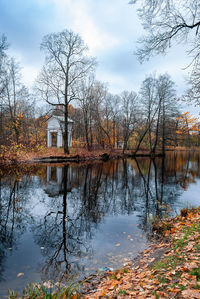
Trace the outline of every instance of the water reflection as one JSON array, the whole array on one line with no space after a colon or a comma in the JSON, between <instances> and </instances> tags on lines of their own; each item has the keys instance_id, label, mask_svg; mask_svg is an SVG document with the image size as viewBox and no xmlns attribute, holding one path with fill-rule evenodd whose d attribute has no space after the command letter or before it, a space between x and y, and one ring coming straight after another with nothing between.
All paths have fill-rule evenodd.
<instances>
[{"instance_id":1,"label":"water reflection","mask_svg":"<svg viewBox=\"0 0 200 299\"><path fill-rule=\"evenodd\" d=\"M153 160L141 158L136 160L117 160L104 163L81 165L69 165L22 167L17 169L1 170L0 187L0 290L0 296L5 295L8 287L13 288L24 285L30 281L36 280L59 279L67 279L72 275L79 275L90 272L98 267L106 265L117 267L123 265L123 257L132 257L148 243L147 238L151 230L150 219L156 216L161 218L163 214L167 212L174 213L189 203L198 205L198 194L194 190L199 187L200 167L200 154L181 153L169 153L166 158ZM25 239L29 241L26 249L34 248L34 256L25 261ZM24 276L20 281L16 278L18 272L23 272ZM20 251L23 258L16 259ZM120 244L120 247L115 247L116 243Z\"/></svg>"},{"instance_id":2,"label":"water reflection","mask_svg":"<svg viewBox=\"0 0 200 299\"><path fill-rule=\"evenodd\" d=\"M31 216L27 211L25 203L26 193L26 189L28 184L27 180L21 181L19 177L17 176L4 179L0 178L0 281L4 279L3 275L5 268L5 261L10 251L17 248L19 237L25 232L27 223L30 221Z\"/></svg>"},{"instance_id":3,"label":"water reflection","mask_svg":"<svg viewBox=\"0 0 200 299\"><path fill-rule=\"evenodd\" d=\"M40 217L38 217L34 225L33 231L36 243L45 248L44 249L43 253L47 259L42 271L44 279L52 279L59 276L59 280L63 277L67 278L71 270L71 266L73 265L73 273L81 271L79 264L73 260L77 257L80 258L90 252L86 241L91 238L90 232L92 228L89 224L89 220L83 210L77 193L77 198L73 198L70 185L71 170L68 164L62 168L57 168L57 181L61 184L58 184L56 190L60 190L58 194L62 194L62 195L57 202L52 201L45 214ZM55 169L52 167L47 167L47 173L54 173ZM47 176L47 186L45 190L49 189L49 176ZM51 197L56 197L55 192L48 192Z\"/></svg>"},{"instance_id":4,"label":"water reflection","mask_svg":"<svg viewBox=\"0 0 200 299\"><path fill-rule=\"evenodd\" d=\"M55 197L64 192L63 170L64 168L62 167L55 167L47 166L47 176L46 174L47 180L47 185L45 189L46 193L51 197ZM68 191L71 191L71 168L69 168L69 170L67 172L67 178L65 179L65 183L68 185L66 187ZM65 169L67 167L69 166L65 166Z\"/></svg>"}]
</instances>

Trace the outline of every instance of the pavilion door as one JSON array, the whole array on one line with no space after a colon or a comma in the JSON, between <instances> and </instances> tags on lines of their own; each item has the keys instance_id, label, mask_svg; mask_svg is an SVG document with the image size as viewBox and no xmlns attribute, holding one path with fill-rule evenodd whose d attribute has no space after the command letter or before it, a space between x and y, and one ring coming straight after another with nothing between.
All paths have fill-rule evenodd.
<instances>
[{"instance_id":1,"label":"pavilion door","mask_svg":"<svg viewBox=\"0 0 200 299\"><path fill-rule=\"evenodd\" d=\"M52 134L51 132L52 146L53 147L57 147L57 132L53 132Z\"/></svg>"}]
</instances>

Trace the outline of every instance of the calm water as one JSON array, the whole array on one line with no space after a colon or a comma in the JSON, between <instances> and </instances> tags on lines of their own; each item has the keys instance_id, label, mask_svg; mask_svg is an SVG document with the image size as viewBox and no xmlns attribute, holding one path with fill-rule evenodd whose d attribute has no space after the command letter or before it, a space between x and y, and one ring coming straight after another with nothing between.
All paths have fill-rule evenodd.
<instances>
[{"instance_id":1,"label":"calm water","mask_svg":"<svg viewBox=\"0 0 200 299\"><path fill-rule=\"evenodd\" d=\"M51 165L25 166L15 169L0 169L0 297L4 298L8 293L9 288L19 291L30 282L35 282L61 279L65 281L76 276L82 277L103 267L118 268L126 262L126 258L133 258L147 246L151 230L150 220L156 215L160 217L167 212L174 215L183 207L200 206L200 155L196 153L190 154L181 152L168 154L166 158L153 160L141 158L136 160L120 160L84 165L73 164L67 165Z\"/></svg>"}]
</instances>

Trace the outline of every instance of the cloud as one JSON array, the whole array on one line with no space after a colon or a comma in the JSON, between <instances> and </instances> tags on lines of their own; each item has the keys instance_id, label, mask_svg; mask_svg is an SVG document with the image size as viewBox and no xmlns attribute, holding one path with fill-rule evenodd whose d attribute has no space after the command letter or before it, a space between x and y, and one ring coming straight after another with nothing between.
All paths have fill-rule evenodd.
<instances>
[{"instance_id":1,"label":"cloud","mask_svg":"<svg viewBox=\"0 0 200 299\"><path fill-rule=\"evenodd\" d=\"M88 46L90 51L93 55L103 50L111 48L117 45L120 41L114 36L109 34L98 26L97 26L96 22L91 13L90 8L90 0L81 1L83 0L53 0L62 23L66 26L66 15L68 15L71 21L70 25L72 30L79 33L84 40Z\"/></svg>"},{"instance_id":2,"label":"cloud","mask_svg":"<svg viewBox=\"0 0 200 299\"><path fill-rule=\"evenodd\" d=\"M27 86L31 86L33 82L34 82L37 77L38 73L38 68L33 66L28 65L24 65L23 69L22 67L21 73L23 77L23 83Z\"/></svg>"},{"instance_id":3,"label":"cloud","mask_svg":"<svg viewBox=\"0 0 200 299\"><path fill-rule=\"evenodd\" d=\"M2 0L0 3L0 29L1 27L0 36L2 32L7 36L11 51L16 53L19 57L19 52L23 60L27 63L33 63L37 64L37 61L41 59L39 47L43 35L53 28L54 24L53 17L53 9L47 5L44 0L28 0L18 0L8 1Z\"/></svg>"},{"instance_id":4,"label":"cloud","mask_svg":"<svg viewBox=\"0 0 200 299\"><path fill-rule=\"evenodd\" d=\"M183 67L187 65L187 61L185 59L183 45L179 47L173 47L166 56L157 56L142 64L139 63L133 53L136 47L136 40L143 32L141 23L137 16L136 5L128 5L128 1L117 0L29 0L0 0L0 24L1 32L6 34L11 45L9 52L22 62L24 82L30 85L44 62L44 54L40 52L40 44L43 36L49 33L62 31L64 29L70 29L80 34L90 49L90 54L97 57L98 63L97 74L97 78L103 81L107 81L110 86L110 90L114 92L120 92L125 89L138 91L141 83L144 80L145 76L155 71L159 74L167 71L177 83L180 92L184 92L186 83L183 77L188 71L183 71Z\"/></svg>"}]
</instances>

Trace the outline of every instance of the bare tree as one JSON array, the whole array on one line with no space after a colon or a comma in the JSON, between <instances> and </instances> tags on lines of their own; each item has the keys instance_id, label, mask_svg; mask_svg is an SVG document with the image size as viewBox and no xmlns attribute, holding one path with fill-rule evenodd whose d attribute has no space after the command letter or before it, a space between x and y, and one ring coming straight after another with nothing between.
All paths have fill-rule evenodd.
<instances>
[{"instance_id":1,"label":"bare tree","mask_svg":"<svg viewBox=\"0 0 200 299\"><path fill-rule=\"evenodd\" d=\"M154 145L153 147L152 140L152 129L158 109L158 106L156 94L156 81L155 76L152 75L148 77L142 82L142 85L140 91L141 101L144 114L146 118L146 122L148 130L149 143L150 149L152 152Z\"/></svg>"},{"instance_id":2,"label":"bare tree","mask_svg":"<svg viewBox=\"0 0 200 299\"><path fill-rule=\"evenodd\" d=\"M164 53L166 49L170 47L173 42L178 43L184 43L190 41L190 36L192 39L192 46L190 51L194 56L195 60L198 60L200 55L200 44L199 40L200 34L199 30L200 24L200 6L197 0L184 0L180 1L172 0L139 0L133 2L138 2L140 7L139 11L139 15L142 21L144 29L146 30L147 34L146 36L140 39L140 43L142 43L142 47L138 49L137 53L140 59L143 60L147 58L153 54Z\"/></svg>"},{"instance_id":3,"label":"bare tree","mask_svg":"<svg viewBox=\"0 0 200 299\"><path fill-rule=\"evenodd\" d=\"M131 135L134 131L136 127L137 123L137 99L138 97L136 93L134 92L123 91L121 95L122 106L121 109L121 119L123 134L123 154L127 148L128 142Z\"/></svg>"},{"instance_id":4,"label":"bare tree","mask_svg":"<svg viewBox=\"0 0 200 299\"><path fill-rule=\"evenodd\" d=\"M94 138L94 128L98 128L99 131L103 131L104 133L108 134L103 125L102 111L104 110L103 100L106 98L107 90L105 84L95 80L93 73L92 75L87 78L80 83L78 90L78 94L77 96L82 113L84 125L85 139L87 148L89 151L93 148Z\"/></svg>"},{"instance_id":5,"label":"bare tree","mask_svg":"<svg viewBox=\"0 0 200 299\"><path fill-rule=\"evenodd\" d=\"M2 35L0 39L0 57L1 57L5 55L4 51L7 50L8 46L7 39L5 35Z\"/></svg>"},{"instance_id":6,"label":"bare tree","mask_svg":"<svg viewBox=\"0 0 200 299\"><path fill-rule=\"evenodd\" d=\"M20 65L12 58L7 60L5 70L4 79L6 83L4 87L4 90L2 94L2 99L4 107L4 113L8 116L11 135L13 130L15 135L15 140L18 145L20 135L22 131L22 124L24 120L24 116L25 108L28 107L29 97L29 93L27 89L21 82Z\"/></svg>"},{"instance_id":7,"label":"bare tree","mask_svg":"<svg viewBox=\"0 0 200 299\"><path fill-rule=\"evenodd\" d=\"M200 104L200 64L197 64L192 73L189 79L189 83L188 81L190 87L186 94L184 98L184 100L194 103L194 104L199 106Z\"/></svg>"},{"instance_id":8,"label":"bare tree","mask_svg":"<svg viewBox=\"0 0 200 299\"><path fill-rule=\"evenodd\" d=\"M157 95L159 103L159 108L160 112L159 119L161 115L161 126L162 152L163 156L165 152L165 147L167 138L166 133L167 122L170 117L171 119L175 116L176 117L177 110L176 103L175 95L174 82L173 82L168 74L163 74L165 75L160 75L157 80ZM158 133L156 136L156 141L158 138ZM156 146L157 145L157 141L156 142Z\"/></svg>"},{"instance_id":9,"label":"bare tree","mask_svg":"<svg viewBox=\"0 0 200 299\"><path fill-rule=\"evenodd\" d=\"M93 141L92 134L90 134L92 130L88 130L91 128L92 124L92 97L91 90L94 82L93 78L89 78L89 80L87 83L84 81L82 81L79 90L79 103L81 110L83 119L85 138L88 151L90 151L91 150Z\"/></svg>"},{"instance_id":10,"label":"bare tree","mask_svg":"<svg viewBox=\"0 0 200 299\"><path fill-rule=\"evenodd\" d=\"M3 142L3 112L4 108L3 101L3 93L5 89L6 83L5 76L6 72L5 69L6 55L5 50L7 50L8 46L6 38L3 34L0 39L0 133L1 131L0 138L0 146Z\"/></svg>"},{"instance_id":11,"label":"bare tree","mask_svg":"<svg viewBox=\"0 0 200 299\"><path fill-rule=\"evenodd\" d=\"M140 116L138 123L137 129L138 141L134 155L137 152L142 142L147 134L151 153L154 154L161 139L163 152L164 155L165 149L166 139L168 138L167 133L172 135L172 131L168 127L174 123L178 114L177 103L175 97L174 82L170 78L168 74L164 74L159 76L158 78L152 75L148 77L143 81L140 92L141 101L141 109L143 112L143 116Z\"/></svg>"},{"instance_id":12,"label":"bare tree","mask_svg":"<svg viewBox=\"0 0 200 299\"><path fill-rule=\"evenodd\" d=\"M189 98L199 104L199 84L200 50L200 5L198 0L183 0L179 1L175 0L136 0L134 1L130 1L130 4L138 3L139 7L138 12L145 30L147 34L139 39L139 43L142 46L137 49L136 54L141 62L149 58L153 55L162 54L174 44L188 44L188 50L187 54L191 57L191 64L193 67L191 74L191 89L189 94L191 95L191 90L193 95Z\"/></svg>"},{"instance_id":13,"label":"bare tree","mask_svg":"<svg viewBox=\"0 0 200 299\"><path fill-rule=\"evenodd\" d=\"M106 97L107 106L109 107L110 115L110 119L112 127L111 131L113 143L112 145L114 149L115 147L116 143L118 148L119 140L119 130L120 120L119 122L120 116L120 97L121 96L117 95L108 94L107 99Z\"/></svg>"},{"instance_id":14,"label":"bare tree","mask_svg":"<svg viewBox=\"0 0 200 299\"><path fill-rule=\"evenodd\" d=\"M110 146L111 144L110 135L110 131L108 128L107 124L109 113L109 109L107 105L105 105L106 100L107 96L107 88L105 84L100 82L101 81L96 81L93 90L93 111L94 121L93 125L96 130L96 138L98 143L104 148L105 144L105 136L108 140Z\"/></svg>"},{"instance_id":15,"label":"bare tree","mask_svg":"<svg viewBox=\"0 0 200 299\"><path fill-rule=\"evenodd\" d=\"M41 49L45 51L46 55L46 61L44 66L37 81L37 87L43 99L48 103L52 105L56 105L59 104L64 106L64 152L69 154L68 141L68 106L71 101L77 98L77 87L79 83L95 66L95 59L87 56L86 55L88 49L79 35L67 30L58 33L54 33L44 36L43 40L41 44Z\"/></svg>"},{"instance_id":16,"label":"bare tree","mask_svg":"<svg viewBox=\"0 0 200 299\"><path fill-rule=\"evenodd\" d=\"M1 94L3 93L5 86L6 83L5 78L5 69L6 57L7 57L5 52L8 48L7 40L5 36L6 35L2 35L0 39L0 101L1 99Z\"/></svg>"}]
</instances>

